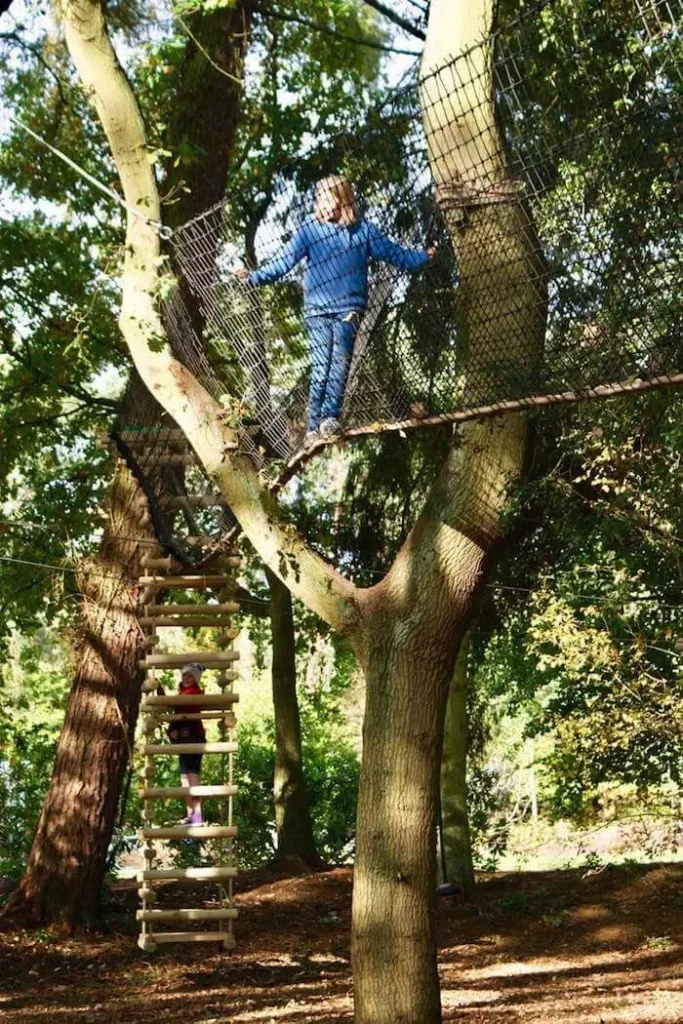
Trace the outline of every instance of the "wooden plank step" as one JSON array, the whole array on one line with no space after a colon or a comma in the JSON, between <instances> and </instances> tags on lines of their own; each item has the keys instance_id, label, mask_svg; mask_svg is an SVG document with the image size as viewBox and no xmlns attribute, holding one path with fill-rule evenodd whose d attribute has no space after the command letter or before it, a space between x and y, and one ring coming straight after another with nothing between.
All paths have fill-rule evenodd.
<instances>
[{"instance_id":1,"label":"wooden plank step","mask_svg":"<svg viewBox=\"0 0 683 1024\"><path fill-rule=\"evenodd\" d=\"M155 933L149 936L141 936L137 943L144 949L154 951L156 944L177 943L207 942L211 941L222 942L227 946L232 936L228 933L216 930L208 932L171 932ZM230 943L231 948L234 943Z\"/></svg>"},{"instance_id":2,"label":"wooden plank step","mask_svg":"<svg viewBox=\"0 0 683 1024\"><path fill-rule=\"evenodd\" d=\"M149 695L155 695L159 684L159 679L152 674L158 670L150 669L151 674L141 687L143 693ZM239 673L232 671L222 671L217 680L218 685L227 685L239 679ZM217 706L206 702L203 698L198 701L200 706L209 708ZM184 703L179 694L170 701L180 706ZM235 700L239 699L235 696Z\"/></svg>"},{"instance_id":3,"label":"wooden plank step","mask_svg":"<svg viewBox=\"0 0 683 1024\"><path fill-rule=\"evenodd\" d=\"M225 797L237 795L238 789L237 785L200 785L184 787L163 787L141 788L138 793L142 799L149 800L183 799L189 796L200 797Z\"/></svg>"},{"instance_id":4,"label":"wooden plank step","mask_svg":"<svg viewBox=\"0 0 683 1024\"><path fill-rule=\"evenodd\" d=\"M173 826L148 827L141 830L142 838L152 840L193 838L200 839L221 839L234 838L238 831L237 826L201 825L177 825Z\"/></svg>"},{"instance_id":5,"label":"wooden plank step","mask_svg":"<svg viewBox=\"0 0 683 1024\"><path fill-rule=\"evenodd\" d=\"M144 554L139 561L142 568L161 569L170 570L172 564L172 560L171 556L154 556L150 554Z\"/></svg>"},{"instance_id":6,"label":"wooden plank step","mask_svg":"<svg viewBox=\"0 0 683 1024\"><path fill-rule=\"evenodd\" d=\"M199 706L204 710L212 710L227 707L239 701L239 695L232 693L219 694L215 693L207 693L203 694L183 694L167 695L150 694L145 697L142 710L146 711L151 708L186 707Z\"/></svg>"},{"instance_id":7,"label":"wooden plank step","mask_svg":"<svg viewBox=\"0 0 683 1024\"><path fill-rule=\"evenodd\" d=\"M202 508L224 508L226 504L225 499L219 494L204 494L202 495L188 495L171 497L164 499L160 502L166 510L180 510Z\"/></svg>"},{"instance_id":8,"label":"wooden plank step","mask_svg":"<svg viewBox=\"0 0 683 1024\"><path fill-rule=\"evenodd\" d=\"M220 921L235 920L238 916L238 910L234 908L208 909L179 908L175 909L138 910L135 917L139 921L151 922L158 921Z\"/></svg>"},{"instance_id":9,"label":"wooden plank step","mask_svg":"<svg viewBox=\"0 0 683 1024\"><path fill-rule=\"evenodd\" d=\"M216 754L233 753L237 752L237 743L233 741L205 741L207 742L183 743L147 744L143 745L143 753L147 755L191 753Z\"/></svg>"},{"instance_id":10,"label":"wooden plank step","mask_svg":"<svg viewBox=\"0 0 683 1024\"><path fill-rule=\"evenodd\" d=\"M235 867L221 866L223 867L197 867L170 869L150 869L139 871L136 877L138 882L170 880L183 881L232 879L237 877L239 870Z\"/></svg>"},{"instance_id":11,"label":"wooden plank step","mask_svg":"<svg viewBox=\"0 0 683 1024\"><path fill-rule=\"evenodd\" d=\"M227 719L234 716L231 711L219 710L203 710L199 712L193 712L189 710L182 713L174 714L169 714L166 710L158 709L153 713L153 717L161 722L167 722L183 720L216 720Z\"/></svg>"},{"instance_id":12,"label":"wooden plank step","mask_svg":"<svg viewBox=\"0 0 683 1024\"><path fill-rule=\"evenodd\" d=\"M225 626L230 627L230 618L226 617L220 618L221 617L212 618L208 616L190 616L164 617L143 617L138 620L141 626L148 627L175 627L202 626L208 628L212 628ZM231 639L235 639L240 631L231 627L228 631Z\"/></svg>"},{"instance_id":13,"label":"wooden plank step","mask_svg":"<svg viewBox=\"0 0 683 1024\"><path fill-rule=\"evenodd\" d=\"M161 668L180 668L188 662L197 662L206 668L214 668L221 667L239 660L240 656L238 651L230 650L219 652L197 652L154 654L148 654L139 664L140 669Z\"/></svg>"},{"instance_id":14,"label":"wooden plank step","mask_svg":"<svg viewBox=\"0 0 683 1024\"><path fill-rule=\"evenodd\" d=\"M210 617L222 614L232 614L240 611L240 605L236 602L223 602L225 603L205 604L148 604L144 609L145 616L152 617L167 617L173 615L182 615L187 614L193 616L205 615Z\"/></svg>"},{"instance_id":15,"label":"wooden plank step","mask_svg":"<svg viewBox=\"0 0 683 1024\"><path fill-rule=\"evenodd\" d=\"M194 589L198 588L234 586L235 582L233 576L223 574L219 575L156 576L141 576L138 581L141 587L153 587L161 589Z\"/></svg>"}]
</instances>

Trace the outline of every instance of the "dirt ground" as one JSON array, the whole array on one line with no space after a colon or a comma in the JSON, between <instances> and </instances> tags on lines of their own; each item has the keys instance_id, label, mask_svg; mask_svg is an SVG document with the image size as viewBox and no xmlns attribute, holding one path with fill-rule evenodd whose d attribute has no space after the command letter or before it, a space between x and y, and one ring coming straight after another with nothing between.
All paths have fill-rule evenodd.
<instances>
[{"instance_id":1,"label":"dirt ground","mask_svg":"<svg viewBox=\"0 0 683 1024\"><path fill-rule=\"evenodd\" d=\"M33 1022L99 1024L251 1024L348 1024L353 1019L349 954L351 871L339 869L303 878L279 879L262 871L240 879L238 945L234 955L219 954L207 945L176 947L151 956L136 948L134 913L137 900L134 883L120 883L112 895L110 934L65 941L43 932L0 931L0 1019L6 1024ZM475 898L464 902L442 897L437 907L444 1020L472 1024L520 1022L527 1024L656 1024L683 1021L683 979L680 969L683 866L658 864L579 871L488 875L480 878ZM198 893L190 893L166 892L177 905L197 905Z\"/></svg>"}]
</instances>

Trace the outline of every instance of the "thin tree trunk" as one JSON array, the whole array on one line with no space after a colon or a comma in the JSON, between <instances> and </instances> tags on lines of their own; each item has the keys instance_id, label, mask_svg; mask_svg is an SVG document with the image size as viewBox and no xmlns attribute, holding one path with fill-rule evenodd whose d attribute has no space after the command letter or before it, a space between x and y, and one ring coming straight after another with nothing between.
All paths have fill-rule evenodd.
<instances>
[{"instance_id":1,"label":"thin tree trunk","mask_svg":"<svg viewBox=\"0 0 683 1024\"><path fill-rule=\"evenodd\" d=\"M468 690L467 659L468 642L465 637L458 654L448 696L444 733L444 742L440 779L442 828L441 832L442 858L445 871L444 882L457 882L466 893L474 887L474 874L467 804L467 756L468 734L467 702Z\"/></svg>"},{"instance_id":2,"label":"thin tree trunk","mask_svg":"<svg viewBox=\"0 0 683 1024\"><path fill-rule=\"evenodd\" d=\"M78 579L82 595L80 618L75 647L75 672L50 784L42 809L25 874L5 913L20 915L36 923L48 922L74 928L95 923L108 850L116 818L119 797L132 745L140 697L141 672L137 669L141 650L141 633L137 620L137 581L140 549L136 538L151 535L146 500L126 467L118 463L108 503L109 515L99 556L80 568Z\"/></svg>"},{"instance_id":3,"label":"thin tree trunk","mask_svg":"<svg viewBox=\"0 0 683 1024\"><path fill-rule=\"evenodd\" d=\"M289 591L273 572L266 570L271 594L272 664L272 686L275 722L274 801L278 844L275 862L279 866L297 873L318 870L324 866L315 845L303 770L300 720L296 689L295 637L291 596Z\"/></svg>"}]
</instances>

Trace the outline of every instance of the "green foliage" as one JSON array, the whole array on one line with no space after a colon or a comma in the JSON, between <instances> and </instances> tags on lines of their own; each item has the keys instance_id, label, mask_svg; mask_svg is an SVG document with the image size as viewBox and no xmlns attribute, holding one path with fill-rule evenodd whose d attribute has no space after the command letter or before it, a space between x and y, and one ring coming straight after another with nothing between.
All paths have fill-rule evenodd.
<instances>
[{"instance_id":1,"label":"green foliage","mask_svg":"<svg viewBox=\"0 0 683 1024\"><path fill-rule=\"evenodd\" d=\"M68 685L64 654L59 645L45 633L40 633L33 639L13 640L9 656L0 670L3 698L0 707L0 876L19 876L23 869L51 774Z\"/></svg>"},{"instance_id":2,"label":"green foliage","mask_svg":"<svg viewBox=\"0 0 683 1024\"><path fill-rule=\"evenodd\" d=\"M304 700L302 710L303 758L307 792L317 849L323 859L332 863L346 861L352 854L355 823L355 807L359 767L357 755L337 718L338 713L313 709L311 702ZM274 729L271 718L240 723L237 732L239 748L235 763L236 776L239 780L240 791L236 803L236 819L239 826L238 853L241 864L252 868L269 860L275 852L275 829L273 803Z\"/></svg>"},{"instance_id":3,"label":"green foliage","mask_svg":"<svg viewBox=\"0 0 683 1024\"><path fill-rule=\"evenodd\" d=\"M556 415L539 448L537 476L527 489L521 513L520 542L503 560L494 589L486 599L479 622L486 626L475 643L476 683L485 700L498 700L497 721L507 714L521 716L526 736L552 736L552 747L543 759L541 805L553 815L579 817L594 812L601 783L632 784L643 792L669 782L679 786L682 778L680 701L682 658L674 650L674 638L683 632L683 615L680 602L678 540L682 535L680 480L671 472L681 445L680 401L675 396L662 394Z\"/></svg>"}]
</instances>

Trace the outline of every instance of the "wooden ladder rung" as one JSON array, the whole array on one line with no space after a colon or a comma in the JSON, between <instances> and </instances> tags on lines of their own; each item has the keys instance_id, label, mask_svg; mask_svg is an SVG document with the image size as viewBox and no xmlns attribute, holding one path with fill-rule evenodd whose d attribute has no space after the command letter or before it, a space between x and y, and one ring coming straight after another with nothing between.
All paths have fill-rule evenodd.
<instances>
[{"instance_id":1,"label":"wooden ladder rung","mask_svg":"<svg viewBox=\"0 0 683 1024\"><path fill-rule=\"evenodd\" d=\"M200 839L221 839L234 838L238 831L237 826L199 825L178 825L172 826L145 827L141 830L142 838L152 840L193 838Z\"/></svg>"},{"instance_id":2,"label":"wooden ladder rung","mask_svg":"<svg viewBox=\"0 0 683 1024\"><path fill-rule=\"evenodd\" d=\"M173 714L163 709L158 709L151 713L154 718L164 722L168 722L184 720L219 720L228 718L233 712L222 710L202 710L198 712L194 712L189 709L181 713Z\"/></svg>"},{"instance_id":3,"label":"wooden ladder rung","mask_svg":"<svg viewBox=\"0 0 683 1024\"><path fill-rule=\"evenodd\" d=\"M212 587L234 586L234 578L229 575L223 574L219 575L197 575L175 576L141 576L138 581L140 586L147 587L153 587L161 589L191 589Z\"/></svg>"},{"instance_id":4,"label":"wooden ladder rung","mask_svg":"<svg viewBox=\"0 0 683 1024\"><path fill-rule=\"evenodd\" d=\"M167 617L173 615L184 615L199 616L204 615L208 617L240 612L240 605L236 602L226 602L213 604L148 604L144 609L144 615L151 618L158 617Z\"/></svg>"},{"instance_id":5,"label":"wooden ladder rung","mask_svg":"<svg viewBox=\"0 0 683 1024\"><path fill-rule=\"evenodd\" d=\"M141 788L138 793L142 799L149 800L183 799L189 796L200 797L225 797L237 795L238 786L225 784L223 785L200 785L184 787L163 787Z\"/></svg>"},{"instance_id":6,"label":"wooden ladder rung","mask_svg":"<svg viewBox=\"0 0 683 1024\"><path fill-rule=\"evenodd\" d=\"M230 935L216 930L209 932L166 932L158 933L156 932L145 941L141 938L138 943L143 949L147 948L153 950L156 944L177 943L208 942L213 941L226 943Z\"/></svg>"},{"instance_id":7,"label":"wooden ladder rung","mask_svg":"<svg viewBox=\"0 0 683 1024\"><path fill-rule=\"evenodd\" d=\"M216 668L239 661L239 651L229 650L221 652L198 652L154 654L148 654L139 664L140 669L159 668L180 668L188 662L198 662L206 668Z\"/></svg>"},{"instance_id":8,"label":"wooden ladder rung","mask_svg":"<svg viewBox=\"0 0 683 1024\"><path fill-rule=\"evenodd\" d=\"M144 744L143 751L146 755L151 755L191 753L213 754L236 753L238 744L234 741L213 741L211 742L198 742L154 744Z\"/></svg>"},{"instance_id":9,"label":"wooden ladder rung","mask_svg":"<svg viewBox=\"0 0 683 1024\"><path fill-rule=\"evenodd\" d=\"M138 910L135 917L139 921L151 922L158 921L220 921L235 920L238 916L238 910L234 908L208 909L179 908L171 909Z\"/></svg>"},{"instance_id":10,"label":"wooden ladder rung","mask_svg":"<svg viewBox=\"0 0 683 1024\"><path fill-rule=\"evenodd\" d=\"M236 878L239 870L235 867L203 867L168 869L149 869L137 872L137 882L170 880L183 881L205 880L207 881Z\"/></svg>"},{"instance_id":11,"label":"wooden ladder rung","mask_svg":"<svg viewBox=\"0 0 683 1024\"><path fill-rule=\"evenodd\" d=\"M207 628L226 627L230 627L230 619L217 617L213 618L206 616L192 616L162 617L143 617L139 619L140 626L149 627L174 627L203 626ZM234 628L228 628L229 639L235 639L240 631Z\"/></svg>"},{"instance_id":12,"label":"wooden ladder rung","mask_svg":"<svg viewBox=\"0 0 683 1024\"><path fill-rule=\"evenodd\" d=\"M215 694L211 693L203 694L183 694L167 695L150 694L145 697L142 709L145 713L148 709L155 708L182 707L186 706L190 708L198 705L204 710L213 710L227 707L239 701L239 695L232 693Z\"/></svg>"},{"instance_id":13,"label":"wooden ladder rung","mask_svg":"<svg viewBox=\"0 0 683 1024\"><path fill-rule=\"evenodd\" d=\"M159 679L155 676L147 679L142 686L142 692L147 695L154 695L159 685ZM227 671L223 670L218 679L219 684L223 684L227 685L239 679L239 673L232 671ZM181 706L184 702L180 698L180 694L175 697L171 698L171 702ZM201 698L199 701L200 706L209 708L213 706ZM238 698L235 695L235 702Z\"/></svg>"},{"instance_id":14,"label":"wooden ladder rung","mask_svg":"<svg viewBox=\"0 0 683 1024\"><path fill-rule=\"evenodd\" d=\"M145 554L141 557L140 564L142 568L153 569L161 569L170 570L172 564L172 560L171 556L157 556Z\"/></svg>"}]
</instances>

